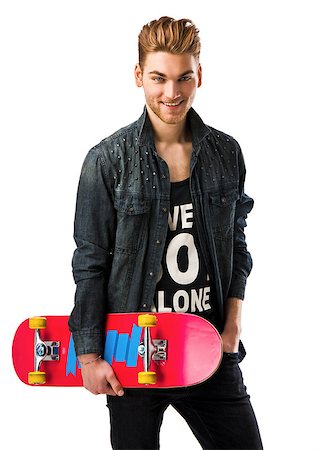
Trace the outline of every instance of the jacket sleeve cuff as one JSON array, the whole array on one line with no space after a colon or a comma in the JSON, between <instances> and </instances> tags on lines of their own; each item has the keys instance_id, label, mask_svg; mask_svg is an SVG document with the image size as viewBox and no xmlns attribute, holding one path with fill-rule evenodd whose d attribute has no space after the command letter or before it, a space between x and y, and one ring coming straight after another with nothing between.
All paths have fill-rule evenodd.
<instances>
[{"instance_id":1,"label":"jacket sleeve cuff","mask_svg":"<svg viewBox=\"0 0 330 450\"><path fill-rule=\"evenodd\" d=\"M245 277L235 276L237 277L234 276L232 280L230 288L228 293L228 297L236 297L241 299L244 300L246 284L246 280L247 281Z\"/></svg>"},{"instance_id":2,"label":"jacket sleeve cuff","mask_svg":"<svg viewBox=\"0 0 330 450\"><path fill-rule=\"evenodd\" d=\"M72 333L76 354L79 355L93 353L103 354L104 348L104 337L103 333L87 330L80 330Z\"/></svg>"}]
</instances>

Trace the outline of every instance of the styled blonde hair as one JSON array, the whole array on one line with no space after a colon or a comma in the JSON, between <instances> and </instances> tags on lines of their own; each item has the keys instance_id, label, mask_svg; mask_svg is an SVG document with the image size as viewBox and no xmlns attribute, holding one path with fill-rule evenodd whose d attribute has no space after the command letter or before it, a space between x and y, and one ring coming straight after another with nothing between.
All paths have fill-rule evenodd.
<instances>
[{"instance_id":1,"label":"styled blonde hair","mask_svg":"<svg viewBox=\"0 0 330 450\"><path fill-rule=\"evenodd\" d=\"M176 54L190 53L195 57L197 62L199 61L200 47L201 47L200 40L198 35L199 31L190 19L184 19L176 20L170 17L164 16L157 20L154 20L144 25L138 37L138 43L139 63L142 69L147 55L147 53L161 51Z\"/></svg>"}]
</instances>

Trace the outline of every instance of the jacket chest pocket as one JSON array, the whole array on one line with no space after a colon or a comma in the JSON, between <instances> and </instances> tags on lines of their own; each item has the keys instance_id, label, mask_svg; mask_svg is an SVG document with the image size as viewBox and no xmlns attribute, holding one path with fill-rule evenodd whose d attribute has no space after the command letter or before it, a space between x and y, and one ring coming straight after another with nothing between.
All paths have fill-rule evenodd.
<instances>
[{"instance_id":1,"label":"jacket chest pocket","mask_svg":"<svg viewBox=\"0 0 330 450\"><path fill-rule=\"evenodd\" d=\"M237 188L222 192L212 193L209 195L210 205L210 210L212 225L213 232L216 239L224 240L232 238L233 234L234 226L234 222L236 207L236 202L239 198L239 193Z\"/></svg>"},{"instance_id":2,"label":"jacket chest pocket","mask_svg":"<svg viewBox=\"0 0 330 450\"><path fill-rule=\"evenodd\" d=\"M124 197L119 195L115 197L114 206L117 212L117 225L115 247L116 251L129 254L137 252L142 246L147 232L150 208L151 208L151 201L141 196L130 194Z\"/></svg>"}]
</instances>

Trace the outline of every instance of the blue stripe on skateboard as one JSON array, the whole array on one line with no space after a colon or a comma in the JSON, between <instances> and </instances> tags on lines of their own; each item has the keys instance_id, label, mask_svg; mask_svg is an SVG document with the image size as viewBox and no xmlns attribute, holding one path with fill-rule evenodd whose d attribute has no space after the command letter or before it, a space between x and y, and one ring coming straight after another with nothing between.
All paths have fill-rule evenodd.
<instances>
[{"instance_id":1,"label":"blue stripe on skateboard","mask_svg":"<svg viewBox=\"0 0 330 450\"><path fill-rule=\"evenodd\" d=\"M137 366L138 354L138 347L140 343L142 328L134 324L132 330L129 348L128 349L126 363L127 367L135 367Z\"/></svg>"},{"instance_id":2,"label":"blue stripe on skateboard","mask_svg":"<svg viewBox=\"0 0 330 450\"><path fill-rule=\"evenodd\" d=\"M121 334L119 335L118 336L117 345L115 349L115 353L114 356L116 361L119 362L123 362L125 361L129 343L129 335L127 334Z\"/></svg>"},{"instance_id":3,"label":"blue stripe on skateboard","mask_svg":"<svg viewBox=\"0 0 330 450\"><path fill-rule=\"evenodd\" d=\"M104 352L104 359L111 364L112 364L113 359L118 338L118 332L114 330L110 330L112 331L108 331L106 338Z\"/></svg>"},{"instance_id":4,"label":"blue stripe on skateboard","mask_svg":"<svg viewBox=\"0 0 330 450\"><path fill-rule=\"evenodd\" d=\"M70 337L68 352L66 368L66 376L67 376L71 373L75 376L76 376L76 372L77 360L76 354L74 346L74 343L72 335Z\"/></svg>"}]
</instances>

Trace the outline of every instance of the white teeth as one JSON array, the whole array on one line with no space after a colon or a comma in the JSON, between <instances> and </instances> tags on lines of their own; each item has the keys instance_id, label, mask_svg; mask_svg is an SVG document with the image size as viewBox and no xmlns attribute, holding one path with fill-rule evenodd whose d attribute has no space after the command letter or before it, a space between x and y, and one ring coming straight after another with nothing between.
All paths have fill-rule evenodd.
<instances>
[{"instance_id":1,"label":"white teeth","mask_svg":"<svg viewBox=\"0 0 330 450\"><path fill-rule=\"evenodd\" d=\"M176 106L180 104L181 102L172 103L164 102L163 103L167 106Z\"/></svg>"}]
</instances>

